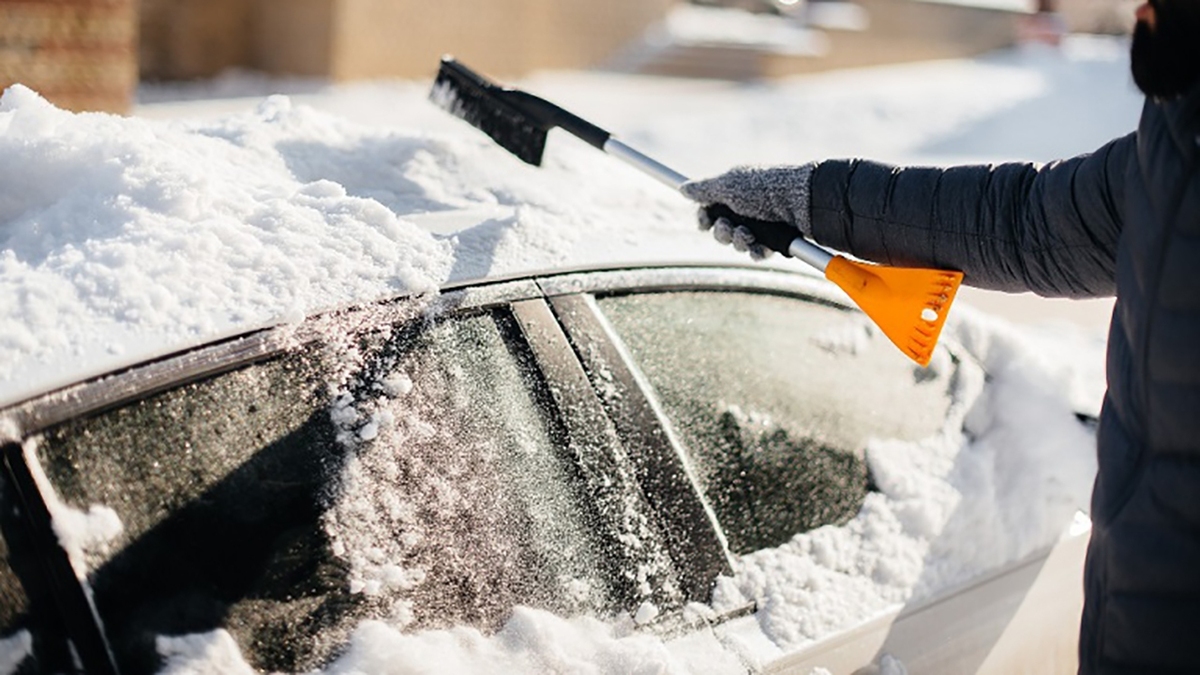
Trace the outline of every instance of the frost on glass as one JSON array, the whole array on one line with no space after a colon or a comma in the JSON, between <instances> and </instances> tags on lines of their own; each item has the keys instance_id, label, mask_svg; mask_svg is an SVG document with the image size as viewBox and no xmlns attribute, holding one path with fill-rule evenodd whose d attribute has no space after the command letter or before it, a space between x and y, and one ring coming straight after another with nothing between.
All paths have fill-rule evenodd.
<instances>
[{"instance_id":1,"label":"frost on glass","mask_svg":"<svg viewBox=\"0 0 1200 675\"><path fill-rule=\"evenodd\" d=\"M486 630L500 626L518 604L569 614L613 611L608 580L592 540L593 516L543 401L542 389L518 346L511 345L507 315L481 314L437 323L416 322L361 331L331 331L321 343L52 428L34 440L37 458L55 492L55 518L105 536L82 536L72 545L123 673L154 672L160 665L155 638L227 630L250 665L264 671L305 672L327 663L343 649L351 632L365 619L381 620L406 630L467 624Z\"/></svg>"},{"instance_id":2,"label":"frost on glass","mask_svg":"<svg viewBox=\"0 0 1200 675\"><path fill-rule=\"evenodd\" d=\"M81 514L113 512L120 526L104 528L108 537L72 537L76 543L63 541L94 594L95 605L122 672L152 672L158 667L155 636L187 634L225 627L236 637L247 659L260 668L294 670L316 662L332 649L324 637L356 610L339 562L327 554L328 543L319 521L324 493L344 459L329 421L323 363L311 349L170 390L96 416L80 418L51 429L36 441L36 455L53 489L51 509L58 530Z\"/></svg>"},{"instance_id":3,"label":"frost on glass","mask_svg":"<svg viewBox=\"0 0 1200 675\"><path fill-rule=\"evenodd\" d=\"M333 413L341 441L352 453L337 483L324 522L335 551L349 571L352 590L398 626L416 629L466 623L485 628L499 628L514 605L522 604L571 615L608 606L610 593L591 533L596 528L573 463L551 424L524 356L503 340L507 319L484 314L398 334L381 347L378 358L337 399Z\"/></svg>"},{"instance_id":4,"label":"frost on glass","mask_svg":"<svg viewBox=\"0 0 1200 675\"><path fill-rule=\"evenodd\" d=\"M606 297L597 301L652 387L690 458L705 495L714 510L735 554L778 545L797 533L849 520L858 510L871 484L863 454L869 439L919 439L940 431L949 403L950 366L942 358L934 368L920 369L907 360L859 314L824 305L775 296L740 293L684 292Z\"/></svg>"}]
</instances>

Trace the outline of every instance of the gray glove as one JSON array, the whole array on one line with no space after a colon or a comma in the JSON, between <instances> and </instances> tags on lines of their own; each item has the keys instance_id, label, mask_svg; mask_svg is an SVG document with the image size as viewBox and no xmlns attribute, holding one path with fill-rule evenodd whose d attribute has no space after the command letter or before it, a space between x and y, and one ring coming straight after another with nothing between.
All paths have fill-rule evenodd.
<instances>
[{"instance_id":1,"label":"gray glove","mask_svg":"<svg viewBox=\"0 0 1200 675\"><path fill-rule=\"evenodd\" d=\"M815 163L794 166L756 167L738 167L712 178L687 182L679 188L683 194L704 205L698 218L702 229L713 229L714 237L722 243L732 243L737 250L750 252L753 258L766 257L771 249L787 255L787 244L797 236L811 237L810 202L810 180Z\"/></svg>"}]
</instances>

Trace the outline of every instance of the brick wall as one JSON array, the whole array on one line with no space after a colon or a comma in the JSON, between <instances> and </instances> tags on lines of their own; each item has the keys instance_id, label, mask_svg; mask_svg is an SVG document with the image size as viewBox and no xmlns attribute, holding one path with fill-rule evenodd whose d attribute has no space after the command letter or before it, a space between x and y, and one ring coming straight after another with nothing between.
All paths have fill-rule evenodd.
<instances>
[{"instance_id":1,"label":"brick wall","mask_svg":"<svg viewBox=\"0 0 1200 675\"><path fill-rule=\"evenodd\" d=\"M75 110L126 111L130 105L137 78L135 0L0 0L0 89L17 82L29 86L60 107Z\"/></svg>"}]
</instances>

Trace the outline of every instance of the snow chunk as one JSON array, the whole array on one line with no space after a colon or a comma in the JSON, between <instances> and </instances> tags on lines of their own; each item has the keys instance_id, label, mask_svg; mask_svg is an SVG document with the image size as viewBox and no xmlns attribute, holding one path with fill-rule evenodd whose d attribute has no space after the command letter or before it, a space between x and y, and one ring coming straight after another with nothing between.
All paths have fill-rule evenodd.
<instances>
[{"instance_id":1,"label":"snow chunk","mask_svg":"<svg viewBox=\"0 0 1200 675\"><path fill-rule=\"evenodd\" d=\"M658 617L659 613L657 606L647 600L639 606L633 618L636 624L643 625L649 623Z\"/></svg>"},{"instance_id":2,"label":"snow chunk","mask_svg":"<svg viewBox=\"0 0 1200 675\"><path fill-rule=\"evenodd\" d=\"M25 661L32 653L33 644L32 635L26 630L22 630L10 636L0 640L0 675L14 675Z\"/></svg>"},{"instance_id":3,"label":"snow chunk","mask_svg":"<svg viewBox=\"0 0 1200 675\"><path fill-rule=\"evenodd\" d=\"M156 649L165 662L163 668L159 671L160 675L253 675L257 672L245 662L233 637L225 630L219 629L209 633L185 635L176 637L160 636L156 637Z\"/></svg>"},{"instance_id":4,"label":"snow chunk","mask_svg":"<svg viewBox=\"0 0 1200 675\"><path fill-rule=\"evenodd\" d=\"M123 532L123 526L117 513L110 507L99 505L91 505L86 513L60 504L58 508L54 509L53 528L60 542L65 550L83 552L104 549Z\"/></svg>"}]
</instances>

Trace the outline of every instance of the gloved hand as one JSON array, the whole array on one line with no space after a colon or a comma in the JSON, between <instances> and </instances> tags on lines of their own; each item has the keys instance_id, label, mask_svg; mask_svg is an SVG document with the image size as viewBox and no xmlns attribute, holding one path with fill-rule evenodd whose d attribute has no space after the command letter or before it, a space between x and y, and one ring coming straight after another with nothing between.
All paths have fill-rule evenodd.
<instances>
[{"instance_id":1,"label":"gloved hand","mask_svg":"<svg viewBox=\"0 0 1200 675\"><path fill-rule=\"evenodd\" d=\"M749 252L754 259L766 258L772 250L785 254L791 241L798 236L811 237L809 201L811 175L815 165L811 163L797 166L753 167L738 167L712 178L687 182L680 188L682 193L703 205L698 218L701 229L712 229L716 239L722 243L734 245L735 249Z\"/></svg>"}]
</instances>

